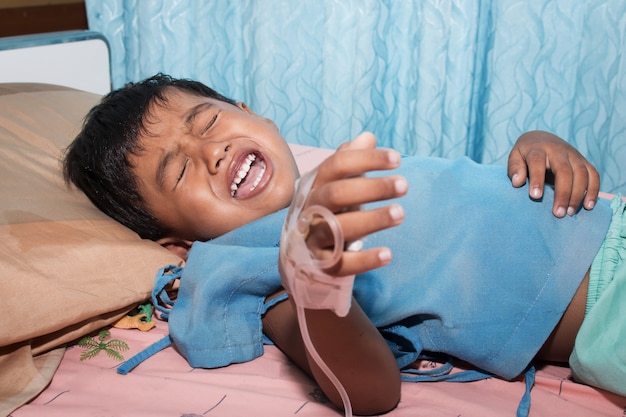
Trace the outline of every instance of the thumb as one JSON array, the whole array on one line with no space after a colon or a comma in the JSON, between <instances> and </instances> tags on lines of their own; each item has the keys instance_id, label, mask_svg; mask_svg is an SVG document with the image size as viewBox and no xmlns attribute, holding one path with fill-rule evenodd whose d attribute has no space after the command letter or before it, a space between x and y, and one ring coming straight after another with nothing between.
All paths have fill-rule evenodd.
<instances>
[{"instance_id":1,"label":"thumb","mask_svg":"<svg viewBox=\"0 0 626 417\"><path fill-rule=\"evenodd\" d=\"M363 132L357 136L350 142L348 144L348 149L356 150L357 149L372 149L376 147L376 138L373 133L369 132Z\"/></svg>"}]
</instances>

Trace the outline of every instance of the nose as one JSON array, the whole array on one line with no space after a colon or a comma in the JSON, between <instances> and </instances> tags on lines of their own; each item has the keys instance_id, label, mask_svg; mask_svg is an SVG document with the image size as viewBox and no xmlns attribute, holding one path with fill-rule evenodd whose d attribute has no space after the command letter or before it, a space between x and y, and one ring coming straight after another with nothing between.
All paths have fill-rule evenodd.
<instances>
[{"instance_id":1,"label":"nose","mask_svg":"<svg viewBox=\"0 0 626 417\"><path fill-rule=\"evenodd\" d=\"M226 142L202 141L199 145L201 148L201 154L208 169L211 174L215 174L219 172L219 169L225 158L230 148L230 144Z\"/></svg>"}]
</instances>

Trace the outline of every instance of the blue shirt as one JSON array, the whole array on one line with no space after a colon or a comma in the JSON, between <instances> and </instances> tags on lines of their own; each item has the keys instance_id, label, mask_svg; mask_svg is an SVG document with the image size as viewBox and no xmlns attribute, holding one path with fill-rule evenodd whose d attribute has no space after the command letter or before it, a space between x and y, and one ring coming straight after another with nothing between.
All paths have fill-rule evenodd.
<instances>
[{"instance_id":1,"label":"blue shirt","mask_svg":"<svg viewBox=\"0 0 626 417\"><path fill-rule=\"evenodd\" d=\"M367 236L366 247L389 246L394 254L390 265L355 277L354 296L367 315L388 340L398 359L408 352L418 356L423 350L448 354L468 362L485 371L507 378L514 378L525 369L557 324L581 282L607 232L611 213L608 202L600 201L592 211L582 210L572 217L557 219L552 215L553 191L547 187L542 201L530 200L527 187L516 189L511 186L504 167L479 165L466 158L455 160L432 158L406 157L397 172L409 180L409 193L396 201L404 206L406 215L403 225ZM286 210L282 210L211 241L194 243L182 274L178 298L169 318L171 337L192 366L212 368L253 359L263 353L262 315L265 308L264 297L281 286L277 265L279 240Z\"/></svg>"}]
</instances>

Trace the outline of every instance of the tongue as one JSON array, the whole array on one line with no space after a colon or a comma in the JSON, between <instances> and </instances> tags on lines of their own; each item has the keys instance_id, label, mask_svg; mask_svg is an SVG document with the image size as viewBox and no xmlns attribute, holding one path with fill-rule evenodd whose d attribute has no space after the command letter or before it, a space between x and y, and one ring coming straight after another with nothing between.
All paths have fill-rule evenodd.
<instances>
[{"instance_id":1,"label":"tongue","mask_svg":"<svg viewBox=\"0 0 626 417\"><path fill-rule=\"evenodd\" d=\"M255 162L252 165L246 177L242 181L239 185L237 192L237 197L244 197L248 195L252 190L253 185L255 181L260 174L264 170L261 164Z\"/></svg>"}]
</instances>

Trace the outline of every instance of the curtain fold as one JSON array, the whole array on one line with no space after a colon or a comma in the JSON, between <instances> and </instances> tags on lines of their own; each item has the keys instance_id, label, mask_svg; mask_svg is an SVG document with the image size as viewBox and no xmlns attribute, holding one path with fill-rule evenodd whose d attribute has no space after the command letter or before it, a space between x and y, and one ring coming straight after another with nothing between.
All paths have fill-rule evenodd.
<instances>
[{"instance_id":1,"label":"curtain fold","mask_svg":"<svg viewBox=\"0 0 626 417\"><path fill-rule=\"evenodd\" d=\"M626 3L622 0L589 0L581 3L568 0L427 0L419 1L399 0L241 0L225 1L173 0L86 0L90 29L103 33L111 45L112 78L115 89L159 72L200 80L233 99L245 101L256 112L275 121L289 142L333 148L364 130L375 132L381 146L389 146L407 154L443 156L453 158L466 155L479 162L505 164L511 145L522 132L534 129L549 130L574 144L601 172L604 191L626 193Z\"/></svg>"}]
</instances>

